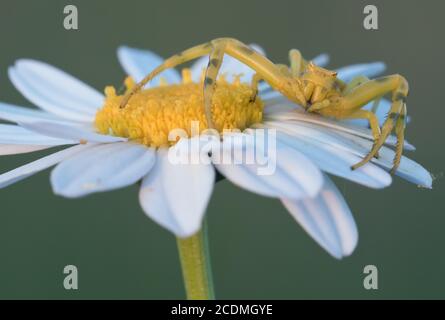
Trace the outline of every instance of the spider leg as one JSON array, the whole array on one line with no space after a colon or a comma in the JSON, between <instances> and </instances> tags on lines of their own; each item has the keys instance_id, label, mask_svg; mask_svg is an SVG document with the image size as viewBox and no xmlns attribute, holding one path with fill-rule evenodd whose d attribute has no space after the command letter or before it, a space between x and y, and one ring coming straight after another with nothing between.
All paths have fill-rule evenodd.
<instances>
[{"instance_id":1,"label":"spider leg","mask_svg":"<svg viewBox=\"0 0 445 320\"><path fill-rule=\"evenodd\" d=\"M264 80L264 79L261 74L257 73L255 73L252 78L251 83L250 85L253 90L253 94L250 100L250 102L254 102L255 101L258 94L258 86L260 81ZM291 72L288 66L284 64L276 64L276 67L280 70L283 75L287 76L291 76Z\"/></svg>"},{"instance_id":2,"label":"spider leg","mask_svg":"<svg viewBox=\"0 0 445 320\"><path fill-rule=\"evenodd\" d=\"M346 117L348 119L364 119L368 120L371 130L373 137L374 141L378 140L381 133L379 123L379 121L376 115L372 111L364 110L361 109L351 114ZM379 159L379 152L377 151L374 157Z\"/></svg>"},{"instance_id":3,"label":"spider leg","mask_svg":"<svg viewBox=\"0 0 445 320\"><path fill-rule=\"evenodd\" d=\"M238 40L227 38L213 40L218 41L225 42L225 53L244 63L258 73L261 78L265 81L274 89L280 92L292 101L304 107L308 104L304 96L302 84L299 79L292 76L289 71L288 67L285 69L279 65L276 65L266 58Z\"/></svg>"},{"instance_id":4,"label":"spider leg","mask_svg":"<svg viewBox=\"0 0 445 320\"><path fill-rule=\"evenodd\" d=\"M296 77L300 76L300 75L306 64L306 62L303 58L300 51L296 49L291 49L289 52L290 69L293 76Z\"/></svg>"},{"instance_id":5,"label":"spider leg","mask_svg":"<svg viewBox=\"0 0 445 320\"><path fill-rule=\"evenodd\" d=\"M391 173L395 173L400 163L401 157L402 157L404 142L404 132L406 124L406 120L407 110L406 105L404 102L402 109L402 110L397 120L395 128L396 138L397 136L397 141L396 150L393 162L393 168L391 169Z\"/></svg>"},{"instance_id":6,"label":"spider leg","mask_svg":"<svg viewBox=\"0 0 445 320\"><path fill-rule=\"evenodd\" d=\"M331 105L331 101L327 98L319 102L314 103L307 109L305 109L309 112L318 112L324 109L329 107ZM310 97L314 89L314 88L313 84L312 86L307 85L305 89L305 96L306 94Z\"/></svg>"},{"instance_id":7,"label":"spider leg","mask_svg":"<svg viewBox=\"0 0 445 320\"><path fill-rule=\"evenodd\" d=\"M374 144L371 150L363 160L353 166L352 169L356 169L370 161L378 152L393 129L395 124L403 110L408 92L408 83L401 75L393 75L366 82L345 96L343 98L342 108L348 110L353 110L364 105L373 100L377 97L381 97L387 93L392 92L392 103L390 111L387 118L383 124L379 138L373 142ZM398 145L403 136L400 132L404 130L403 126L399 125ZM397 163L395 158L394 163L394 167ZM401 150L399 150L400 155L401 157Z\"/></svg>"},{"instance_id":8,"label":"spider leg","mask_svg":"<svg viewBox=\"0 0 445 320\"><path fill-rule=\"evenodd\" d=\"M373 112L367 110L363 110L361 109L347 116L348 119L364 119L368 120L372 133L375 142L379 139L380 134L381 134L379 125L379 121L377 117Z\"/></svg>"},{"instance_id":9,"label":"spider leg","mask_svg":"<svg viewBox=\"0 0 445 320\"><path fill-rule=\"evenodd\" d=\"M381 97L380 97L374 101L371 111L360 110L348 116L348 118L353 119L364 119L368 120L370 129L371 128L374 140L376 141L380 134L380 130L379 123L378 119L375 114L377 110ZM354 90L354 89L362 84L371 81L368 77L361 75L355 77L347 84L343 90L343 94L348 94ZM379 157L378 153L376 153L376 157Z\"/></svg>"},{"instance_id":10,"label":"spider leg","mask_svg":"<svg viewBox=\"0 0 445 320\"><path fill-rule=\"evenodd\" d=\"M224 54L226 53L236 58L250 66L249 64L249 60L243 61L243 59L248 59L240 52L245 52L247 56L254 55L258 56L255 59L260 61L266 59L246 45L236 40L228 39L218 39L211 42L213 46L213 50L210 55L209 63L207 67L204 83L204 100L206 117L209 127L213 127L211 110L212 104L212 97L215 90L216 79L221 66ZM266 78L264 74L259 71L257 71L252 79L251 85L254 89L254 93L251 99L253 102L256 98L258 89L257 88L259 81ZM283 76L290 76L289 68L285 65L278 64L272 66Z\"/></svg>"},{"instance_id":11,"label":"spider leg","mask_svg":"<svg viewBox=\"0 0 445 320\"><path fill-rule=\"evenodd\" d=\"M274 88L279 88L283 81L283 75L279 67L278 67L272 62L267 58L260 54L243 43L237 40L228 38L215 39L212 43L225 43L225 53L231 56L255 70L258 74Z\"/></svg>"},{"instance_id":12,"label":"spider leg","mask_svg":"<svg viewBox=\"0 0 445 320\"><path fill-rule=\"evenodd\" d=\"M212 117L212 110L211 112L212 104L212 97L214 93L216 86L216 81L219 70L222 64L224 53L224 45L218 45L220 46L215 46L209 57L209 62L206 71L204 81L204 108L207 121L208 128L214 128Z\"/></svg>"},{"instance_id":13,"label":"spider leg","mask_svg":"<svg viewBox=\"0 0 445 320\"><path fill-rule=\"evenodd\" d=\"M300 83L296 80L288 77L282 73L282 70L265 57L238 40L229 38L219 38L207 43L193 47L171 57L166 60L129 91L123 99L120 106L122 109L126 105L132 96L143 88L144 85L161 72L165 70L205 55L210 54L214 51L213 59L217 59L221 60L223 55L227 54L231 56L255 70L271 87L287 95L303 106L305 106L306 102L302 93ZM210 62L208 68L213 69L205 73L210 77L203 80L206 84L204 96L206 100L211 99L211 95L213 91L211 83L215 83L216 78L220 65L212 66ZM211 102L205 102L207 120L210 126L211 122L210 111Z\"/></svg>"},{"instance_id":14,"label":"spider leg","mask_svg":"<svg viewBox=\"0 0 445 320\"><path fill-rule=\"evenodd\" d=\"M251 81L251 87L254 91L250 101L251 102L255 101L256 98L258 94L258 86L260 81L265 80L259 73L255 73ZM281 71L282 75L287 76L292 76L292 73L290 69L287 65L283 64L276 64L276 67Z\"/></svg>"},{"instance_id":15,"label":"spider leg","mask_svg":"<svg viewBox=\"0 0 445 320\"><path fill-rule=\"evenodd\" d=\"M255 101L257 96L258 96L258 88L259 82L263 80L260 74L256 73L255 73L252 78L251 83L250 85L253 90L253 94L251 98L250 97L250 102L254 102Z\"/></svg>"},{"instance_id":16,"label":"spider leg","mask_svg":"<svg viewBox=\"0 0 445 320\"><path fill-rule=\"evenodd\" d=\"M354 78L346 85L346 86L343 91L343 95L348 94L354 90L354 89L362 84L370 81L369 77L363 76L358 76ZM382 97L380 96L374 100L371 110L371 112L375 114L377 111Z\"/></svg>"},{"instance_id":17,"label":"spider leg","mask_svg":"<svg viewBox=\"0 0 445 320\"><path fill-rule=\"evenodd\" d=\"M290 76L294 76L299 74L299 71L293 70L298 67L299 69L302 62L302 58L300 53L297 49L293 49L289 51L290 67L286 65L282 64L276 64L276 67L281 71L283 75ZM255 101L258 94L258 86L260 81L265 80L261 74L255 73L251 81L251 87L254 91L254 92L250 100L251 102Z\"/></svg>"},{"instance_id":18,"label":"spider leg","mask_svg":"<svg viewBox=\"0 0 445 320\"><path fill-rule=\"evenodd\" d=\"M356 88L362 84L370 81L370 79L365 76L359 76L355 77L347 84L342 93L345 95L349 94L351 92Z\"/></svg>"},{"instance_id":19,"label":"spider leg","mask_svg":"<svg viewBox=\"0 0 445 320\"><path fill-rule=\"evenodd\" d=\"M377 97L379 98L375 99L371 108L371 113L372 111L375 115L376 114L380 105L380 104L382 97Z\"/></svg>"},{"instance_id":20,"label":"spider leg","mask_svg":"<svg viewBox=\"0 0 445 320\"><path fill-rule=\"evenodd\" d=\"M167 59L160 65L156 68L149 74L145 77L128 92L124 97L121 103L120 107L122 108L126 106L128 102L134 94L138 92L152 79L160 73L167 69L172 68L176 66L204 55L208 54L212 51L213 47L211 43L202 44L188 49L178 54L174 55Z\"/></svg>"},{"instance_id":21,"label":"spider leg","mask_svg":"<svg viewBox=\"0 0 445 320\"><path fill-rule=\"evenodd\" d=\"M293 75L292 74L290 69L287 65L283 64L276 64L276 67L281 71L282 75L289 76Z\"/></svg>"},{"instance_id":22,"label":"spider leg","mask_svg":"<svg viewBox=\"0 0 445 320\"><path fill-rule=\"evenodd\" d=\"M361 85L370 81L370 79L364 76L358 76L353 78L350 82L346 84L339 82L340 87L342 84L343 86L341 90L343 95L348 95L354 90ZM329 107L331 103L328 98L324 100L313 104L306 110L312 112L319 111L322 109ZM307 83L304 89L304 93L307 100L310 98L315 87L314 83ZM341 114L341 118L352 118L350 119L364 118L361 116L355 116L355 113L346 112L346 116L342 115Z\"/></svg>"},{"instance_id":23,"label":"spider leg","mask_svg":"<svg viewBox=\"0 0 445 320\"><path fill-rule=\"evenodd\" d=\"M390 110L388 117L385 121L383 125L381 130L381 134L378 140L375 140L372 149L364 159L358 163L352 166L352 169L356 169L362 166L371 160L382 146L388 136L392 131L394 127L395 122L399 116L404 102L398 101L393 104Z\"/></svg>"}]
</instances>

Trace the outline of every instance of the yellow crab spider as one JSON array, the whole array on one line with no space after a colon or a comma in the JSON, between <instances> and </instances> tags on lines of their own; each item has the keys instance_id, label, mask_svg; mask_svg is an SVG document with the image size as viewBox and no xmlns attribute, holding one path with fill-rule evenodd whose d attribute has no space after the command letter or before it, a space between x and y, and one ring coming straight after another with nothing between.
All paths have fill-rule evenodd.
<instances>
[{"instance_id":1,"label":"yellow crab spider","mask_svg":"<svg viewBox=\"0 0 445 320\"><path fill-rule=\"evenodd\" d=\"M337 73L320 67L303 59L299 51L295 49L289 51L290 66L275 64L240 41L230 38L219 38L211 41L188 49L167 59L128 92L122 101L121 108L125 107L133 95L143 88L150 80L163 71L204 55L209 55L209 62L205 72L204 85L204 106L208 127L213 127L211 110L212 102L212 96L215 90L217 76L225 53L247 65L256 72L252 80L252 86L256 93L259 80L263 80L290 100L302 106L306 111L337 119L368 119L374 140L373 147L365 158L350 168L355 169L365 164L374 157L378 156L378 152L391 132L395 131L397 142L392 172L396 170L400 162L403 150L406 110L406 98L408 94L408 84L405 78L397 74L370 80L364 77L358 77L347 84L336 77ZM383 96L392 92L392 104L386 120L380 129L378 120L374 112L360 109L370 101L377 101Z\"/></svg>"}]
</instances>

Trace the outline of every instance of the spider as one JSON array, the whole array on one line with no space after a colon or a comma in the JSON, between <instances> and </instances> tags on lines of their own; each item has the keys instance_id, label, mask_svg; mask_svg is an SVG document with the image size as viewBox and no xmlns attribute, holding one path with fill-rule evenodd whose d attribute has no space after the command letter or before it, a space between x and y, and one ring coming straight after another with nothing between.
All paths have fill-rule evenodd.
<instances>
[{"instance_id":1,"label":"spider","mask_svg":"<svg viewBox=\"0 0 445 320\"><path fill-rule=\"evenodd\" d=\"M305 60L296 48L289 51L290 66L274 63L245 44L233 38L219 38L190 48L167 59L143 79L126 94L119 107L124 108L134 94L141 90L150 80L163 71L205 55L209 55L209 62L205 72L204 85L204 108L208 127L213 127L211 110L212 102L212 96L215 90L217 76L223 60L223 56L227 54L247 65L256 72L252 79L252 87L255 93L252 99L256 98L258 83L263 80L290 100L303 107L306 111L337 119L366 119L369 123L372 132L374 143L368 154L359 162L351 167L352 170L359 168L378 155L378 151L384 144L390 133L394 130L397 138L397 143L391 173L395 172L400 163L403 149L406 114L406 98L408 94L408 83L404 77L397 74L371 80L361 75L346 83L337 78L336 72L325 69ZM381 128L374 112L361 108L374 100L374 111L378 105L378 101L385 95L392 92L392 103L388 115Z\"/></svg>"}]
</instances>

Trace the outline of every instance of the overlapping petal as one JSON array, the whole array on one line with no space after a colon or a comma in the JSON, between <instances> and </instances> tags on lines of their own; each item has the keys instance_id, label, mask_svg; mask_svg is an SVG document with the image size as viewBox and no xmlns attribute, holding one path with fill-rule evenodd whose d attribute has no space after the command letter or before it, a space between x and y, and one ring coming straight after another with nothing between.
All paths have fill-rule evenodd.
<instances>
[{"instance_id":1,"label":"overlapping petal","mask_svg":"<svg viewBox=\"0 0 445 320\"><path fill-rule=\"evenodd\" d=\"M337 77L342 80L346 82L351 81L355 77L360 76L364 76L370 78L374 77L382 73L386 70L386 65L382 62L373 62L369 63L365 63L361 64L350 65L337 69Z\"/></svg>"},{"instance_id":2,"label":"overlapping petal","mask_svg":"<svg viewBox=\"0 0 445 320\"><path fill-rule=\"evenodd\" d=\"M29 145L44 146L55 146L60 145L73 144L78 143L74 140L70 140L58 138L42 135L32 131L28 130L23 127L16 125L0 124L0 145L5 144Z\"/></svg>"},{"instance_id":3,"label":"overlapping petal","mask_svg":"<svg viewBox=\"0 0 445 320\"><path fill-rule=\"evenodd\" d=\"M74 124L75 122L63 119L47 112L39 110L35 110L28 108L0 102L0 119L3 120L17 123L22 122L32 122L40 120L46 120L55 121L67 124Z\"/></svg>"},{"instance_id":4,"label":"overlapping petal","mask_svg":"<svg viewBox=\"0 0 445 320\"><path fill-rule=\"evenodd\" d=\"M66 119L78 121L92 122L96 112L103 104L104 97L101 93L70 75L46 63L34 60L26 59L16 60L16 64L8 69L10 79L17 89L30 101L42 109L49 112Z\"/></svg>"},{"instance_id":5,"label":"overlapping petal","mask_svg":"<svg viewBox=\"0 0 445 320\"><path fill-rule=\"evenodd\" d=\"M97 133L91 125L71 125L58 122L41 120L34 122L26 122L19 124L23 127L32 131L48 136L52 137L56 137L62 139L74 140L78 142L85 143L89 142L94 143L103 143L120 142L127 141L127 138L118 137L110 135L105 135Z\"/></svg>"},{"instance_id":6,"label":"overlapping petal","mask_svg":"<svg viewBox=\"0 0 445 320\"><path fill-rule=\"evenodd\" d=\"M215 176L214 168L210 163L186 164L172 164L168 158L168 152L165 150L159 150L155 166L152 170L143 180L139 195L139 200L144 211L148 216L161 225L180 237L187 237L194 234L200 229L205 211L212 192Z\"/></svg>"},{"instance_id":7,"label":"overlapping petal","mask_svg":"<svg viewBox=\"0 0 445 320\"><path fill-rule=\"evenodd\" d=\"M37 151L57 146L63 145L76 144L76 141L56 138L41 135L16 125L0 124L0 155L4 155L17 154Z\"/></svg>"},{"instance_id":8,"label":"overlapping petal","mask_svg":"<svg viewBox=\"0 0 445 320\"><path fill-rule=\"evenodd\" d=\"M164 59L152 51L133 48L126 46L122 46L118 48L117 55L120 62L125 71L138 82L141 80L158 66L163 63ZM179 73L174 69L168 69L160 74L160 75L151 80L147 87L158 85L161 77L165 78L170 83L179 83L181 79Z\"/></svg>"},{"instance_id":9,"label":"overlapping petal","mask_svg":"<svg viewBox=\"0 0 445 320\"><path fill-rule=\"evenodd\" d=\"M287 102L280 99L279 100L278 104L284 103L284 107L273 106L276 112L268 112L265 121L269 120L281 122L294 122L294 124L299 125L305 124L305 126L316 125L316 128L327 129L334 131L348 133L352 135L364 138L369 140L373 140L373 136L371 130L367 128L334 120L314 114L303 112L301 109L285 110ZM395 146L397 142L396 136L390 135L385 142L385 145L391 146ZM416 150L414 146L405 140L404 143L404 149L410 151Z\"/></svg>"},{"instance_id":10,"label":"overlapping petal","mask_svg":"<svg viewBox=\"0 0 445 320\"><path fill-rule=\"evenodd\" d=\"M225 136L222 146L221 154L216 155L212 154L213 163L220 172L227 178L235 184L250 191L266 196L282 198L298 199L302 198L315 196L319 191L323 183L323 178L318 168L305 156L297 150L277 142L276 148L272 146L268 151L262 141L257 139L253 134L237 134L230 137Z\"/></svg>"},{"instance_id":11,"label":"overlapping petal","mask_svg":"<svg viewBox=\"0 0 445 320\"><path fill-rule=\"evenodd\" d=\"M16 168L0 175L0 188L6 187L14 183L22 180L34 174L53 166L62 161L74 155L79 152L83 151L91 147L91 145L78 145L71 147L44 157L37 160Z\"/></svg>"},{"instance_id":12,"label":"overlapping petal","mask_svg":"<svg viewBox=\"0 0 445 320\"><path fill-rule=\"evenodd\" d=\"M334 145L310 138L292 131L285 131L289 134L278 133L279 141L303 153L321 169L326 172L372 188L384 188L391 184L391 176L385 171L371 163L369 163L355 170L351 170L351 166L358 162L362 159L354 154L338 150Z\"/></svg>"},{"instance_id":13,"label":"overlapping petal","mask_svg":"<svg viewBox=\"0 0 445 320\"><path fill-rule=\"evenodd\" d=\"M135 183L144 177L154 165L156 153L154 149L138 144L126 142L106 144L99 144L73 156L59 164L51 173L51 182L53 189L56 194L71 198L80 197L96 192L108 191L128 186Z\"/></svg>"},{"instance_id":14,"label":"overlapping petal","mask_svg":"<svg viewBox=\"0 0 445 320\"><path fill-rule=\"evenodd\" d=\"M350 255L356 247L358 240L358 233L355 221L349 208L343 197L332 181L326 175L324 178L324 184L319 194L314 198L309 198L298 200L281 199L283 204L294 218L313 239L330 254L337 259Z\"/></svg>"}]
</instances>

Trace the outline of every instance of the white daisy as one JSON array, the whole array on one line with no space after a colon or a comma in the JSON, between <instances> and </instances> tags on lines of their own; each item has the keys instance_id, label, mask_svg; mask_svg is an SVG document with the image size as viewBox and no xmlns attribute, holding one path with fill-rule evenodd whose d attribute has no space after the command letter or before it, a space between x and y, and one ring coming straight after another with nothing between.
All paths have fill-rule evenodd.
<instances>
[{"instance_id":1,"label":"white daisy","mask_svg":"<svg viewBox=\"0 0 445 320\"><path fill-rule=\"evenodd\" d=\"M348 205L327 174L335 175L372 188L383 188L391 184L392 179L388 172L392 166L394 138L390 138L380 152L380 157L354 171L349 168L366 155L372 144L372 132L360 121L340 122L305 113L263 83L260 88L260 97L264 104L264 114L254 129L266 128L277 130L277 169L274 175L257 175L250 164L217 164L209 154L209 162L192 165L174 165L168 159L168 148L152 142L144 144L128 138L153 125L153 122L142 123L138 115L130 115L128 128L123 121L116 123L103 107L116 96L112 88L107 89L107 97L71 76L45 63L33 60L18 60L9 70L9 76L14 86L40 111L0 102L0 118L16 124L0 124L0 154L4 155L30 152L65 145L72 146L0 175L0 187L5 187L55 165L50 180L55 194L73 198L124 187L142 181L139 200L144 212L155 221L179 237L190 237L200 229L215 180L215 169L233 183L250 191L266 196L279 198L290 213L315 240L334 257L340 258L351 254L357 243L358 235L356 225ZM118 58L126 72L137 81L162 62L162 58L151 52L122 46L118 51ZM422 166L404 156L396 174L412 183L429 188L433 185L431 176ZM346 81L359 74L371 77L383 71L386 67L381 63L370 63L341 68L338 76ZM248 82L254 71L227 56L221 71L231 74L244 73L242 80ZM191 70L192 78L198 81L207 58L197 59ZM180 73L172 69L161 74L169 84L181 83ZM101 113L107 119L101 124L114 125L111 136L98 128ZM390 104L383 100L378 116L382 120ZM313 60L320 65L327 63L327 55L321 55ZM160 80L156 77L149 86L158 86ZM414 150L413 146L406 142L405 150ZM162 121L168 121L164 113Z\"/></svg>"}]
</instances>

